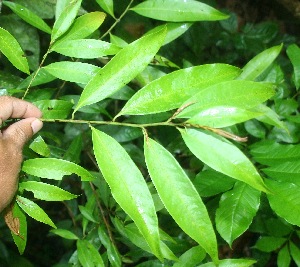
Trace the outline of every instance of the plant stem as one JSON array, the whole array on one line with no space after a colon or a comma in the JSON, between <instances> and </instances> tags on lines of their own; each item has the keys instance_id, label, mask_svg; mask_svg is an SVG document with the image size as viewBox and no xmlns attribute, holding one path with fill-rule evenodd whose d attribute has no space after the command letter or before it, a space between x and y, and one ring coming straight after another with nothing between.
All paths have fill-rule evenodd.
<instances>
[{"instance_id":1,"label":"plant stem","mask_svg":"<svg viewBox=\"0 0 300 267\"><path fill-rule=\"evenodd\" d=\"M102 39L112 31L112 30L120 21L125 15L129 9L132 4L134 0L131 0L130 2L124 11L120 16L106 32L102 35L100 39Z\"/></svg>"}]
</instances>

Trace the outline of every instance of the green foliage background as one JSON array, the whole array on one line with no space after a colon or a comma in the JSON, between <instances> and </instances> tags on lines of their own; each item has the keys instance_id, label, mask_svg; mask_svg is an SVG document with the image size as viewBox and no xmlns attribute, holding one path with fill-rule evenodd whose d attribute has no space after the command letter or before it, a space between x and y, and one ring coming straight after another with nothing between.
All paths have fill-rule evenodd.
<instances>
[{"instance_id":1,"label":"green foliage background","mask_svg":"<svg viewBox=\"0 0 300 267\"><path fill-rule=\"evenodd\" d=\"M282 33L278 23L267 21L256 23L241 23L238 14L222 8L214 1L153 0L142 1L82 0L32 0L3 1L0 19L0 95L11 95L32 102L43 111L44 128L25 148L19 188L13 208L14 217L20 222L20 226L10 231L1 218L0 225L0 266L7 266L275 266L300 265L299 215L300 211L299 117L300 53L298 37Z\"/></svg>"}]
</instances>

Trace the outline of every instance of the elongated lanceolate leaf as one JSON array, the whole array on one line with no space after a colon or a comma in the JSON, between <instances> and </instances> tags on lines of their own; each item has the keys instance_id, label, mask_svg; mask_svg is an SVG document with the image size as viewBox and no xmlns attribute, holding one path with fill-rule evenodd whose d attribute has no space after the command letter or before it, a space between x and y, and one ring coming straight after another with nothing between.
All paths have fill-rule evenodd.
<instances>
[{"instance_id":1,"label":"elongated lanceolate leaf","mask_svg":"<svg viewBox=\"0 0 300 267\"><path fill-rule=\"evenodd\" d=\"M198 21L209 21L222 20L227 18L229 16L203 3L196 1L191 0L187 1L177 0L149 0L141 3L130 9L132 10L140 15L158 20L177 22Z\"/></svg>"},{"instance_id":2,"label":"elongated lanceolate leaf","mask_svg":"<svg viewBox=\"0 0 300 267\"><path fill-rule=\"evenodd\" d=\"M245 80L254 80L268 68L273 62L279 54L282 48L282 45L279 45L265 50L259 54L257 55L252 59L244 66L243 71L239 77L238 78L238 79Z\"/></svg>"},{"instance_id":3,"label":"elongated lanceolate leaf","mask_svg":"<svg viewBox=\"0 0 300 267\"><path fill-rule=\"evenodd\" d=\"M184 104L195 103L195 104L189 106L180 113L177 117L180 118L185 118L194 116L201 111L202 111L211 107L220 106L233 106L239 108L245 109L249 109L254 107L260 104L268 99L273 96L275 92L272 84L266 83L260 83L249 81L235 80L227 81L216 84L202 90L198 93L187 100Z\"/></svg>"},{"instance_id":4,"label":"elongated lanceolate leaf","mask_svg":"<svg viewBox=\"0 0 300 267\"><path fill-rule=\"evenodd\" d=\"M54 43L54 41L67 31L73 22L76 16L81 5L82 0L72 0L64 9L61 13L60 15L55 22L52 30L51 39L51 43Z\"/></svg>"},{"instance_id":5,"label":"elongated lanceolate leaf","mask_svg":"<svg viewBox=\"0 0 300 267\"><path fill-rule=\"evenodd\" d=\"M91 39L78 39L74 40L68 40L61 42L58 44L52 47L52 51L55 51L66 56L78 58L96 58L109 55L113 55L120 51L120 48L115 45L112 44L104 41Z\"/></svg>"},{"instance_id":6,"label":"elongated lanceolate leaf","mask_svg":"<svg viewBox=\"0 0 300 267\"><path fill-rule=\"evenodd\" d=\"M64 119L69 115L71 110L73 106L74 105L70 102L62 100L57 100L53 99L51 100L42 100L34 102L34 106L35 105L41 110L43 114L43 118L48 119Z\"/></svg>"},{"instance_id":7,"label":"elongated lanceolate leaf","mask_svg":"<svg viewBox=\"0 0 300 267\"><path fill-rule=\"evenodd\" d=\"M17 41L9 32L4 29L0 27L0 52L4 54L11 63L18 69L23 72L27 74L29 74L29 68L27 60L22 49Z\"/></svg>"},{"instance_id":8,"label":"elongated lanceolate leaf","mask_svg":"<svg viewBox=\"0 0 300 267\"><path fill-rule=\"evenodd\" d=\"M158 226L158 222L153 201L146 183L141 173L122 146L113 138L94 128L92 128L92 135L94 151L98 165L105 179L109 185L114 198L125 212L131 217L147 242L153 254L162 260L162 254L160 246L160 240Z\"/></svg>"},{"instance_id":9,"label":"elongated lanceolate leaf","mask_svg":"<svg viewBox=\"0 0 300 267\"><path fill-rule=\"evenodd\" d=\"M283 218L288 222L294 225L300 226L300 219L299 215L300 211L300 182L296 183L286 182L280 181L280 182L267 179L265 182L270 189L272 193L267 195L271 207L275 213L279 216Z\"/></svg>"},{"instance_id":10,"label":"elongated lanceolate leaf","mask_svg":"<svg viewBox=\"0 0 300 267\"><path fill-rule=\"evenodd\" d=\"M25 161L22 167L23 171L31 175L37 176L43 178L58 180L62 179L64 175L70 175L74 173L81 177L81 181L90 181L94 179L94 178L87 170L76 164L71 162L59 159L51 158L37 158L35 159L30 159Z\"/></svg>"},{"instance_id":11,"label":"elongated lanceolate leaf","mask_svg":"<svg viewBox=\"0 0 300 267\"><path fill-rule=\"evenodd\" d=\"M248 229L259 207L260 201L260 197L261 193L257 190L244 183L237 182L233 189L223 194L220 201L219 207L216 212L216 226L218 231L224 240L231 246L233 241Z\"/></svg>"},{"instance_id":12,"label":"elongated lanceolate leaf","mask_svg":"<svg viewBox=\"0 0 300 267\"><path fill-rule=\"evenodd\" d=\"M77 197L77 196L66 191L56 186L45 183L33 181L26 181L28 182L23 182L19 184L19 191L22 192L24 190L33 192L35 198L42 200L51 201L61 201L73 199Z\"/></svg>"},{"instance_id":13,"label":"elongated lanceolate leaf","mask_svg":"<svg viewBox=\"0 0 300 267\"><path fill-rule=\"evenodd\" d=\"M293 79L294 79L294 83L297 89L298 90L300 86L300 48L295 44L291 44L287 49L287 54L293 66L294 70L294 74Z\"/></svg>"},{"instance_id":14,"label":"elongated lanceolate leaf","mask_svg":"<svg viewBox=\"0 0 300 267\"><path fill-rule=\"evenodd\" d=\"M85 84L87 84L90 79L100 70L100 68L94 65L86 63L78 62L64 61L62 61L58 62L52 63L42 68L44 69L52 75L60 79L67 81Z\"/></svg>"},{"instance_id":15,"label":"elongated lanceolate leaf","mask_svg":"<svg viewBox=\"0 0 300 267\"><path fill-rule=\"evenodd\" d=\"M191 181L175 159L167 150L152 139L146 138L144 147L145 151L145 157L148 170L152 180L163 203L170 214L181 228L185 232L202 246L206 252L210 255L214 262L218 262L218 256L216 238L207 210Z\"/></svg>"},{"instance_id":16,"label":"elongated lanceolate leaf","mask_svg":"<svg viewBox=\"0 0 300 267\"><path fill-rule=\"evenodd\" d=\"M106 14L102 12L91 12L78 17L70 27L68 31L55 42L51 48L53 50L56 46L57 45L67 40L70 40L83 39L90 35L100 27L100 26L103 22L106 16Z\"/></svg>"},{"instance_id":17,"label":"elongated lanceolate leaf","mask_svg":"<svg viewBox=\"0 0 300 267\"><path fill-rule=\"evenodd\" d=\"M215 128L221 128L230 126L239 123L243 122L262 115L262 113L255 112L250 110L243 109L235 107L225 106L215 106L217 107L212 107L205 110L201 111L197 114L188 120L187 119L187 123L207 126Z\"/></svg>"},{"instance_id":18,"label":"elongated lanceolate leaf","mask_svg":"<svg viewBox=\"0 0 300 267\"><path fill-rule=\"evenodd\" d=\"M165 28L161 30L143 37L125 47L106 65L102 68L92 80L87 84L82 93L75 111L84 106L98 102L111 95L120 89L134 78L139 73L144 69L154 56L163 43L166 32Z\"/></svg>"},{"instance_id":19,"label":"elongated lanceolate leaf","mask_svg":"<svg viewBox=\"0 0 300 267\"><path fill-rule=\"evenodd\" d=\"M281 181L289 181L291 182L300 180L300 162L298 161L288 161L280 164L276 165L263 169L263 172L275 179Z\"/></svg>"},{"instance_id":20,"label":"elongated lanceolate leaf","mask_svg":"<svg viewBox=\"0 0 300 267\"><path fill-rule=\"evenodd\" d=\"M3 4L7 6L15 13L21 18L28 23L33 26L49 34L51 34L51 28L44 22L42 18L41 18L33 12L25 7L16 3L11 2L7 1L3 1Z\"/></svg>"},{"instance_id":21,"label":"elongated lanceolate leaf","mask_svg":"<svg viewBox=\"0 0 300 267\"><path fill-rule=\"evenodd\" d=\"M91 242L89 242L86 240L79 240L81 239L77 240L77 251L78 259L81 264L81 266L88 267L95 267L93 266L101 267L105 267L104 263L99 252L94 246Z\"/></svg>"},{"instance_id":22,"label":"elongated lanceolate leaf","mask_svg":"<svg viewBox=\"0 0 300 267\"><path fill-rule=\"evenodd\" d=\"M115 18L114 13L114 5L113 0L96 0L96 1L100 6L103 10L113 17Z\"/></svg>"},{"instance_id":23,"label":"elongated lanceolate leaf","mask_svg":"<svg viewBox=\"0 0 300 267\"><path fill-rule=\"evenodd\" d=\"M265 184L257 171L249 159L235 146L228 141L200 130L190 129L185 130L180 130L184 141L193 154L202 161L213 169L238 180L242 181L259 190L266 192L267 190Z\"/></svg>"},{"instance_id":24,"label":"elongated lanceolate leaf","mask_svg":"<svg viewBox=\"0 0 300 267\"><path fill-rule=\"evenodd\" d=\"M166 111L173 109L178 108L186 101L197 93L205 88L223 81L231 80L238 76L240 72L240 69L226 64L207 64L209 65L204 65L180 70L173 72L155 80L147 85L136 93L126 104L119 114L120 115L124 114L139 115L155 113Z\"/></svg>"},{"instance_id":25,"label":"elongated lanceolate leaf","mask_svg":"<svg viewBox=\"0 0 300 267\"><path fill-rule=\"evenodd\" d=\"M53 227L54 228L56 228L55 224L52 221L44 211L44 210L40 208L37 204L30 200L26 198L19 196L18 197L17 195L16 200L20 208L31 217L36 220L43 223L47 224Z\"/></svg>"}]
</instances>

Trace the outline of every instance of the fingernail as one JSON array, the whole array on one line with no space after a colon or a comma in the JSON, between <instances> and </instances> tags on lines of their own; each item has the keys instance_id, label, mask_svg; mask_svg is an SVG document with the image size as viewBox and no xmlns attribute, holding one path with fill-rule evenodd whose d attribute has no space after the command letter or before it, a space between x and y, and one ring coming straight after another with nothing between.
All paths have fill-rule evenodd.
<instances>
[{"instance_id":1,"label":"fingernail","mask_svg":"<svg viewBox=\"0 0 300 267\"><path fill-rule=\"evenodd\" d=\"M31 124L31 127L34 135L35 134L42 128L43 125L43 122L38 119L34 120Z\"/></svg>"}]
</instances>

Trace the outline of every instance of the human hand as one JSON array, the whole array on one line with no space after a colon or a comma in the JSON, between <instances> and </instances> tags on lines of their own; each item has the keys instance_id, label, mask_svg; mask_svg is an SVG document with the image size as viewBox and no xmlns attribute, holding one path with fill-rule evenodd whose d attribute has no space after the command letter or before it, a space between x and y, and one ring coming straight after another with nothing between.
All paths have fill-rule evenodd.
<instances>
[{"instance_id":1,"label":"human hand","mask_svg":"<svg viewBox=\"0 0 300 267\"><path fill-rule=\"evenodd\" d=\"M26 142L37 132L42 128L43 124L39 119L42 115L41 111L33 105L25 101L13 97L5 96L0 96L0 125L10 118L21 118L23 119L12 124L7 128L0 130L0 212L10 204L17 190L18 182L18 176L22 160L22 149Z\"/></svg>"}]
</instances>

